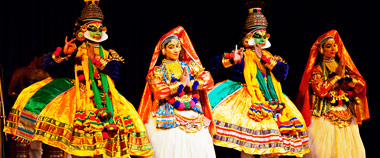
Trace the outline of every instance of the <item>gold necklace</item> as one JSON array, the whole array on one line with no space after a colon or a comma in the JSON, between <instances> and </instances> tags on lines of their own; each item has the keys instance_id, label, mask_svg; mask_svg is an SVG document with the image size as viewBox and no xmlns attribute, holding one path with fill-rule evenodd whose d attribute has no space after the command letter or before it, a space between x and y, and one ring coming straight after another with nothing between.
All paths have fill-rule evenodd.
<instances>
[{"instance_id":1,"label":"gold necklace","mask_svg":"<svg viewBox=\"0 0 380 158\"><path fill-rule=\"evenodd\" d=\"M165 68L165 70L168 70L165 72L167 79L168 77L169 83L171 80L172 74L175 78L179 79L182 74L183 71L180 63L179 60L171 61L172 60L163 59L163 61L162 62Z\"/></svg>"},{"instance_id":2,"label":"gold necklace","mask_svg":"<svg viewBox=\"0 0 380 158\"><path fill-rule=\"evenodd\" d=\"M337 67L338 67L338 63L335 61L327 62L326 63L324 59L324 65L328 68L330 72L335 72Z\"/></svg>"}]
</instances>

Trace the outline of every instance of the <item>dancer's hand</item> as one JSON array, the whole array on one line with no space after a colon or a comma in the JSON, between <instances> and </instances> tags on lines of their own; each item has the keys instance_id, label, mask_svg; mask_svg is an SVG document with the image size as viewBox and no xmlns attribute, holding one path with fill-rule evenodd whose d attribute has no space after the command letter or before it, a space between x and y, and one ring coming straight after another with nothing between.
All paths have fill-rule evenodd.
<instances>
[{"instance_id":1,"label":"dancer's hand","mask_svg":"<svg viewBox=\"0 0 380 158\"><path fill-rule=\"evenodd\" d=\"M77 39L75 38L74 38L69 41L67 41L67 37L68 38L66 35L65 42L65 43L63 51L66 56L70 55L76 51L77 49L77 47L75 43L72 43Z\"/></svg>"}]
</instances>

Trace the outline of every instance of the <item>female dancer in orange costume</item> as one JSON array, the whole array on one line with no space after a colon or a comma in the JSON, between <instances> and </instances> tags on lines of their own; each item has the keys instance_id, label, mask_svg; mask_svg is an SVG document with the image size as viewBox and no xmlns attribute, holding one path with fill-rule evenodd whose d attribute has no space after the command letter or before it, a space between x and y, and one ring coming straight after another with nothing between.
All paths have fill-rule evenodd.
<instances>
[{"instance_id":1,"label":"female dancer in orange costume","mask_svg":"<svg viewBox=\"0 0 380 158\"><path fill-rule=\"evenodd\" d=\"M310 138L310 153L305 157L320 158L332 157L341 158L352 158L365 157L365 150L359 133L358 124L361 124L363 120L369 119L369 112L366 94L366 83L353 62L336 30L332 30L320 36L312 46L306 68L303 75L296 102L300 109L308 126L308 131Z\"/></svg>"},{"instance_id":2,"label":"female dancer in orange costume","mask_svg":"<svg viewBox=\"0 0 380 158\"><path fill-rule=\"evenodd\" d=\"M179 26L162 36L155 48L148 72L146 85L140 105L139 112L146 126L149 139L152 144L154 153L154 157L161 158L161 157L168 158L211 158L215 157L215 153L212 141L212 136L215 132L214 120L211 114L211 110L206 91L210 90L214 86L214 82L209 72L204 70L200 61L186 32L183 27ZM155 66L161 52L164 58L159 66Z\"/></svg>"}]
</instances>

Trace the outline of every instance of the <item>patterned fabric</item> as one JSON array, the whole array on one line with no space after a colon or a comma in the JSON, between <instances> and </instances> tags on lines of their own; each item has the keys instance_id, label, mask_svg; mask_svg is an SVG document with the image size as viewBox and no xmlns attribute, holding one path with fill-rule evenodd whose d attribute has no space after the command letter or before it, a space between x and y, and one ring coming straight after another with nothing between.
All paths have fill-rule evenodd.
<instances>
[{"instance_id":1,"label":"patterned fabric","mask_svg":"<svg viewBox=\"0 0 380 158\"><path fill-rule=\"evenodd\" d=\"M157 128L174 128L178 126L178 124L175 119L174 114L174 110L173 106L167 103L163 104L165 105L159 107L157 112L157 116L156 120Z\"/></svg>"},{"instance_id":2,"label":"patterned fabric","mask_svg":"<svg viewBox=\"0 0 380 158\"><path fill-rule=\"evenodd\" d=\"M308 143L308 137L301 114L297 110L294 104L290 101L288 97L284 98L285 107L282 109L283 113L275 113L271 107L267 107L267 114L269 115L258 120L252 118L248 115L250 110L254 105L251 100L251 96L246 87L242 87L239 83L229 80L227 80L217 85L209 94L212 103L213 101L211 96L218 96L216 92L220 92L221 95L226 97L215 98L220 101L213 110L213 114L216 119L217 134L213 138L214 144L220 146L231 148L251 154L272 154L294 156L301 156L309 152ZM253 110L261 113L263 110L263 106L258 105ZM220 87L223 87L223 91L218 91ZM229 94L223 92L231 92Z\"/></svg>"},{"instance_id":3,"label":"patterned fabric","mask_svg":"<svg viewBox=\"0 0 380 158\"><path fill-rule=\"evenodd\" d=\"M91 99L94 94L90 85L89 78L89 67L93 67L94 72L99 71L88 59L86 46L83 44L78 50L73 58L69 58L69 61L57 64L52 68L57 68L64 66L73 68L73 65L66 64L74 64L75 70L73 83L66 78L59 78L55 79L51 78L38 82L23 90L16 101L11 113L8 118L4 131L15 136L14 138L22 142L37 141L41 141L46 144L57 147L72 155L81 156L86 156L103 155L103 157L130 157L130 155L147 156L153 155L153 151L146 134L146 130L142 122L133 105L124 98L116 89L113 80L105 74L103 78L108 84L109 105L112 106L113 115L104 115L104 109L95 107ZM108 58L109 52L103 49L104 58ZM111 122L104 121L105 119L113 120ZM106 105L102 101L101 105ZM79 77L82 74L83 78Z\"/></svg>"}]
</instances>

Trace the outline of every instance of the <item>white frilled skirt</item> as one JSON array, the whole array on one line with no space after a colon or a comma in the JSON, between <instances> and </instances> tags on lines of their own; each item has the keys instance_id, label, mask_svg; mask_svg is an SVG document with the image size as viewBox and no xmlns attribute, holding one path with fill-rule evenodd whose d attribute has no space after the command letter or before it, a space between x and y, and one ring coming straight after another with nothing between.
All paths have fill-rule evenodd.
<instances>
[{"instance_id":1,"label":"white frilled skirt","mask_svg":"<svg viewBox=\"0 0 380 158\"><path fill-rule=\"evenodd\" d=\"M356 119L353 119L350 125L346 127L339 127L329 122L325 116L318 117L312 116L312 122L308 129L310 150L310 153L305 155L304 157L309 158L366 158L365 149L361 139Z\"/></svg>"},{"instance_id":2,"label":"white frilled skirt","mask_svg":"<svg viewBox=\"0 0 380 158\"><path fill-rule=\"evenodd\" d=\"M154 153L153 158L214 158L216 157L211 135L210 134L207 128L203 128L199 131L195 133L187 133L178 128L179 127L168 129L156 129L155 119L150 115L149 123L145 124L150 142L153 148ZM192 112L191 110L187 112Z\"/></svg>"}]
</instances>

